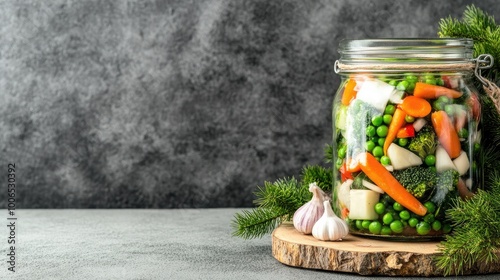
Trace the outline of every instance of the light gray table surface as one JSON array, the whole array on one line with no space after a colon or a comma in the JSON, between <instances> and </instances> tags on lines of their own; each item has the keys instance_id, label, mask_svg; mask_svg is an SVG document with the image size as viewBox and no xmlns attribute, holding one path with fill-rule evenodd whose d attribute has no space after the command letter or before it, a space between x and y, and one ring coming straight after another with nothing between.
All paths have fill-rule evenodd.
<instances>
[{"instance_id":1,"label":"light gray table surface","mask_svg":"<svg viewBox=\"0 0 500 280\"><path fill-rule=\"evenodd\" d=\"M232 236L230 224L234 214L243 209L186 209L164 210L111 210L16 210L16 273L8 272L6 263L7 239L3 237L0 279L209 279L369 279L373 278L352 274L338 273L290 267L279 262L271 255L271 236L267 235L260 239L244 240ZM500 279L500 274L456 277L462 279ZM397 277L373 277L377 279L397 279ZM1 236L7 237L8 233L5 226ZM7 217L3 218L7 225Z\"/></svg>"}]
</instances>

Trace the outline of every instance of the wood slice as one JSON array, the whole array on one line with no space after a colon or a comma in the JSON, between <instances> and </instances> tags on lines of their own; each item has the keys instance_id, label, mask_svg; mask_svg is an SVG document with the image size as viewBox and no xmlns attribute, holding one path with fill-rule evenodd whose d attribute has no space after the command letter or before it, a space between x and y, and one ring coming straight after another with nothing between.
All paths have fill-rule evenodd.
<instances>
[{"instance_id":1,"label":"wood slice","mask_svg":"<svg viewBox=\"0 0 500 280\"><path fill-rule=\"evenodd\" d=\"M439 242L401 242L370 239L349 235L341 241L328 242L320 241L309 235L304 235L295 230L292 224L285 223L275 229L272 235L272 256L282 263L290 266L331 271L354 273L365 275L410 276L444 276L443 271L437 268L433 258L439 254L437 246ZM463 274L479 274L500 273L500 261L489 265L478 264Z\"/></svg>"}]
</instances>

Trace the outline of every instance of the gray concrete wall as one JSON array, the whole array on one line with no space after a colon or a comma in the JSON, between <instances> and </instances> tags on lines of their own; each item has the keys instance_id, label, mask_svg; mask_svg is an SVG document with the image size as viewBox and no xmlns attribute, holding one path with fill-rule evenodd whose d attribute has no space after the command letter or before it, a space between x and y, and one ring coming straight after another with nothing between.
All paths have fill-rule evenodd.
<instances>
[{"instance_id":1,"label":"gray concrete wall","mask_svg":"<svg viewBox=\"0 0 500 280\"><path fill-rule=\"evenodd\" d=\"M333 62L338 58L337 45L341 38L417 37L435 37L439 19L448 16L461 16L466 5L473 3L499 18L500 6L496 0L480 1L328 1L270 0L94 1L86 0L22 1L0 0L0 177L5 179L0 185L0 206L5 206L7 163L16 163L18 208L157 207L162 208L251 206L256 186L286 176L298 176L303 165L323 163L323 146L331 141L331 101L340 79L333 73Z\"/></svg>"}]
</instances>

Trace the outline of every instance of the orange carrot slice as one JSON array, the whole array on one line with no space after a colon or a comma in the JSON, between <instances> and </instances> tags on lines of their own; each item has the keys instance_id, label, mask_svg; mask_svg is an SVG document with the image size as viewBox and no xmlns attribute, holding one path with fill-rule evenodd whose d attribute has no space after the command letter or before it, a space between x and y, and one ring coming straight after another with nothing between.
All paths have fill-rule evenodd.
<instances>
[{"instance_id":1,"label":"orange carrot slice","mask_svg":"<svg viewBox=\"0 0 500 280\"><path fill-rule=\"evenodd\" d=\"M400 128L404 126L406 122L405 121L406 113L402 110L400 108L396 108L396 109L391 122L389 126L387 135L385 140L383 150L385 155L386 153L387 155L387 150L390 145L394 140L395 139Z\"/></svg>"},{"instance_id":2,"label":"orange carrot slice","mask_svg":"<svg viewBox=\"0 0 500 280\"><path fill-rule=\"evenodd\" d=\"M431 118L434 129L438 137L438 139L443 148L447 151L448 155L453 159L459 156L461 151L461 147L459 138L453 124L448 116L445 111L439 111L432 113Z\"/></svg>"},{"instance_id":3,"label":"orange carrot slice","mask_svg":"<svg viewBox=\"0 0 500 280\"><path fill-rule=\"evenodd\" d=\"M415 86L413 94L414 96L426 99L435 99L439 97L440 96L446 96L450 98L458 98L462 96L462 93L458 91L454 90L441 86L433 85L420 82L417 82Z\"/></svg>"},{"instance_id":4,"label":"orange carrot slice","mask_svg":"<svg viewBox=\"0 0 500 280\"><path fill-rule=\"evenodd\" d=\"M431 107L430 103L426 100L422 98L414 96L408 96L403 99L403 102L398 106L409 115L413 117L418 117L418 118L427 116L431 111Z\"/></svg>"},{"instance_id":5,"label":"orange carrot slice","mask_svg":"<svg viewBox=\"0 0 500 280\"><path fill-rule=\"evenodd\" d=\"M423 216L427 213L427 208L403 187L395 178L381 163L377 161L375 157L369 153L367 152L360 154L359 159L361 170L379 187L383 190L393 199L409 210L418 215Z\"/></svg>"},{"instance_id":6,"label":"orange carrot slice","mask_svg":"<svg viewBox=\"0 0 500 280\"><path fill-rule=\"evenodd\" d=\"M358 172L361 170L357 158L353 158L349 157L350 158L346 158L345 166L346 166L345 170L352 173L357 172Z\"/></svg>"},{"instance_id":7,"label":"orange carrot slice","mask_svg":"<svg viewBox=\"0 0 500 280\"><path fill-rule=\"evenodd\" d=\"M347 106L353 99L355 99L357 93L354 89L356 85L356 81L355 80L351 78L347 83L344 89L344 93L343 91L341 102L342 104Z\"/></svg>"}]
</instances>

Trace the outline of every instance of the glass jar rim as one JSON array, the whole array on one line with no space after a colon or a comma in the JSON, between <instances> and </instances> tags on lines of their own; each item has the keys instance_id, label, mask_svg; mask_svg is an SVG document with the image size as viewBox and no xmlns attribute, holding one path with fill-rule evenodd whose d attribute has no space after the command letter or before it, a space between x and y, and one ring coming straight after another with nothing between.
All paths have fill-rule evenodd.
<instances>
[{"instance_id":1,"label":"glass jar rim","mask_svg":"<svg viewBox=\"0 0 500 280\"><path fill-rule=\"evenodd\" d=\"M466 38L382 38L380 39L345 39L340 42L338 51L340 54L340 58L335 65L339 67L339 72L351 72L368 71L372 70L381 71L385 70L390 71L404 70L427 71L434 69L439 70L469 70L473 68L473 40Z\"/></svg>"}]
</instances>

